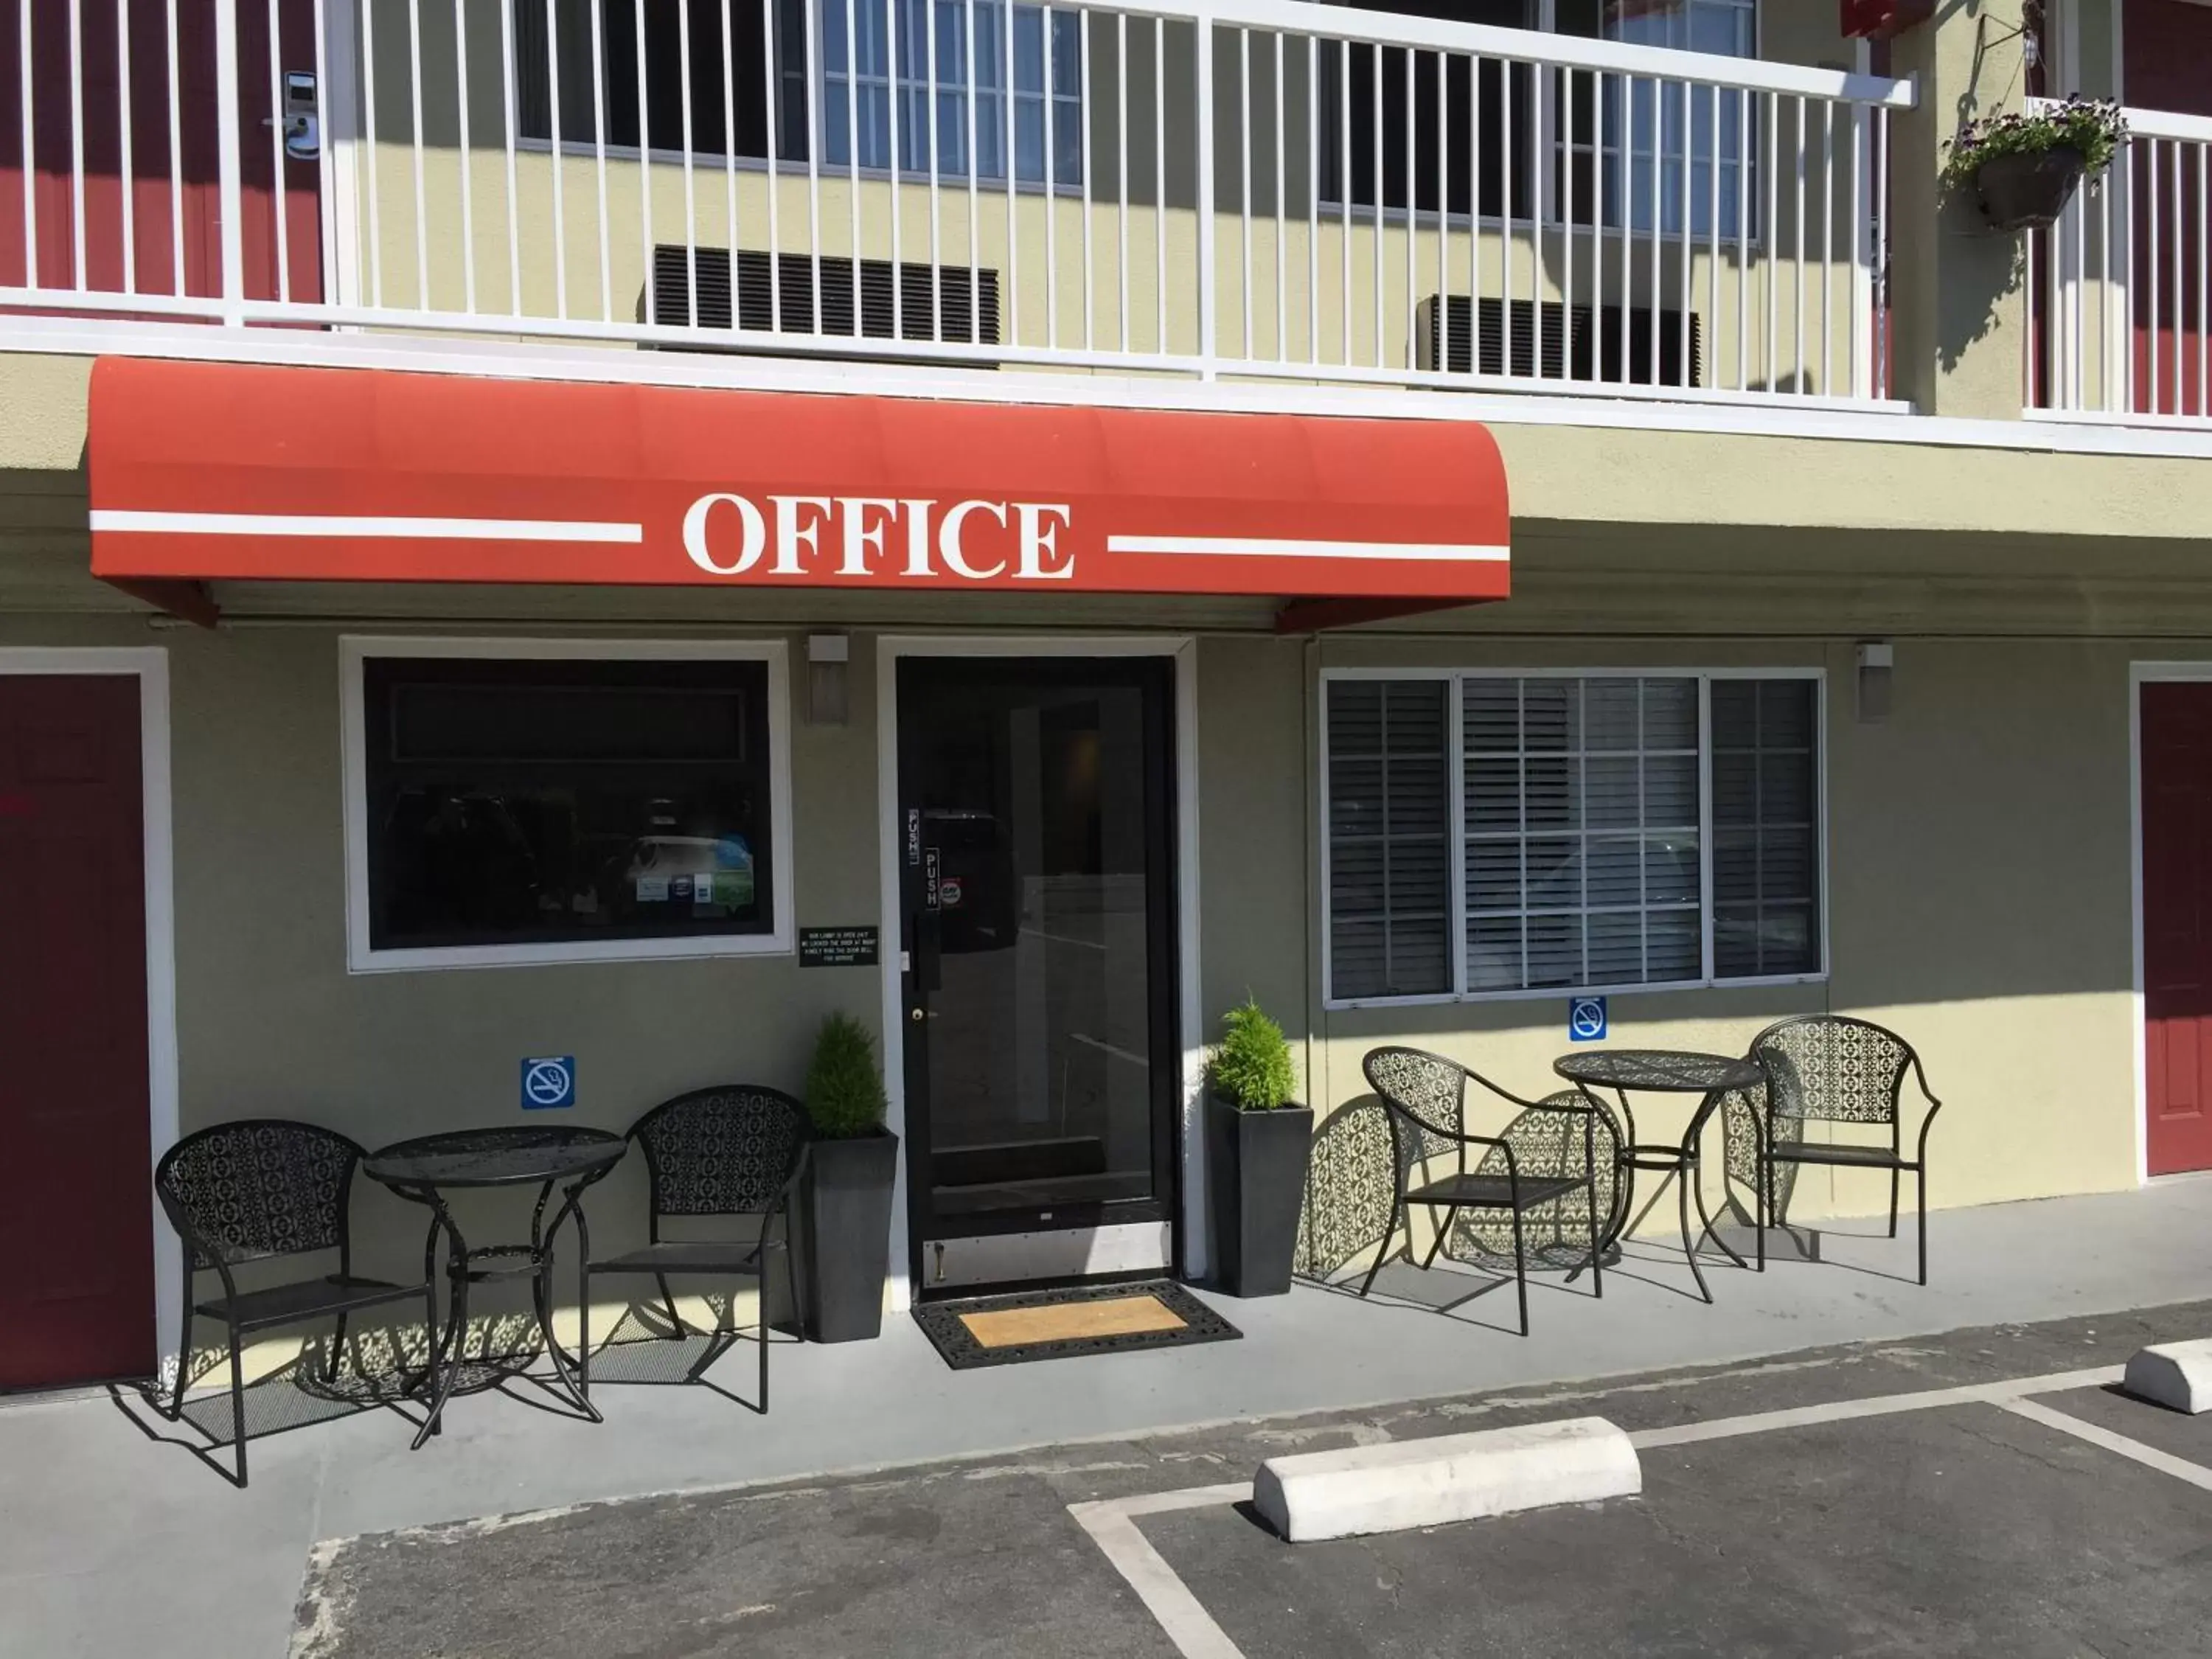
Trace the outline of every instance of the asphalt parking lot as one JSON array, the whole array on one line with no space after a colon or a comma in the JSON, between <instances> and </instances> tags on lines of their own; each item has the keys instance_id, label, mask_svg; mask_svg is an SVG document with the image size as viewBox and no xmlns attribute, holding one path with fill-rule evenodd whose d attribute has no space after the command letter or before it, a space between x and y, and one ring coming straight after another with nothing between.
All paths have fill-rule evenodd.
<instances>
[{"instance_id":1,"label":"asphalt parking lot","mask_svg":"<svg viewBox=\"0 0 2212 1659\"><path fill-rule=\"evenodd\" d=\"M326 1543L314 1552L301 1605L296 1658L664 1659L706 1655L1123 1656L1711 1655L2179 1655L2212 1652L2212 1424L2122 1397L2096 1381L2145 1342L2212 1333L2212 1306L2199 1305L1784 1355L1747 1364L1212 1429L798 1485L647 1498ZM1645 1489L1639 1498L1370 1539L1287 1546L1232 1498L1267 1455L1585 1414L1602 1415L1638 1437Z\"/></svg>"}]
</instances>

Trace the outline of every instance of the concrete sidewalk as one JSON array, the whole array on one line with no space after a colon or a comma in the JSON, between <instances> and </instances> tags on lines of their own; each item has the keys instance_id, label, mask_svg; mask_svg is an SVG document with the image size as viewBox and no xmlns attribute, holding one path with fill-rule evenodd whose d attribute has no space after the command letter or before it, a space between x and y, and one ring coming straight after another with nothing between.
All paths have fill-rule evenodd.
<instances>
[{"instance_id":1,"label":"concrete sidewalk","mask_svg":"<svg viewBox=\"0 0 2212 1659\"><path fill-rule=\"evenodd\" d=\"M1243 1341L952 1374L905 1319L874 1344L777 1350L773 1414L764 1419L711 1389L607 1386L596 1395L608 1421L595 1428L500 1394L456 1401L442 1438L410 1455L409 1425L391 1412L373 1411L254 1442L252 1488L237 1492L180 1444L190 1434L102 1396L0 1407L0 1656L101 1655L153 1650L189 1659L275 1659L287 1651L304 1567L318 1540L657 1492L705 1489L1295 1414L1735 1360L1818 1346L2212 1298L2212 1182L2191 1181L2119 1194L1941 1213L1931 1218L1931 1286L1911 1285L1911 1242L1827 1234L1822 1263L1778 1262L1762 1278L1707 1260L1717 1306L1698 1302L1679 1253L1640 1243L1595 1302L1585 1281L1532 1287L1533 1338L1509 1335L1510 1296L1481 1295L1443 1314L1411 1297L1450 1301L1480 1287L1467 1276L1388 1269L1373 1303L1309 1286L1271 1302L1216 1302L1246 1334ZM741 1344L713 1374L737 1393L750 1393L750 1345Z\"/></svg>"}]
</instances>

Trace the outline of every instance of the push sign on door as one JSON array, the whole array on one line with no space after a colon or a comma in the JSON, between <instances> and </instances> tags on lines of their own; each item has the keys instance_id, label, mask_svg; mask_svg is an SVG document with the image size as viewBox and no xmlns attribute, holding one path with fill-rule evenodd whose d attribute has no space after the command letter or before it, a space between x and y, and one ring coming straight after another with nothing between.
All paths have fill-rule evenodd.
<instances>
[{"instance_id":1,"label":"push sign on door","mask_svg":"<svg viewBox=\"0 0 2212 1659\"><path fill-rule=\"evenodd\" d=\"M521 1108L526 1110L566 1109L574 1106L576 1066L574 1056L525 1058L521 1063Z\"/></svg>"},{"instance_id":2,"label":"push sign on door","mask_svg":"<svg viewBox=\"0 0 2212 1659\"><path fill-rule=\"evenodd\" d=\"M1606 997L1593 996L1571 999L1568 1025L1571 1040L1578 1042L1602 1041L1607 1037L1608 1021Z\"/></svg>"}]
</instances>

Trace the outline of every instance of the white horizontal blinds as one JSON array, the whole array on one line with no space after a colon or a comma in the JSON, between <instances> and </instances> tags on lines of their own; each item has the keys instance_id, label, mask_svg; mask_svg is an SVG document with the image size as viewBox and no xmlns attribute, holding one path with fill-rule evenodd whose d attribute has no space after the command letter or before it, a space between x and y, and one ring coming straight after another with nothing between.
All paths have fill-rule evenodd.
<instances>
[{"instance_id":1,"label":"white horizontal blinds","mask_svg":"<svg viewBox=\"0 0 2212 1659\"><path fill-rule=\"evenodd\" d=\"M1699 977L1698 681L1693 678L1470 678L1463 682L1462 748L1468 989L1474 991L1675 982Z\"/></svg>"},{"instance_id":2,"label":"white horizontal blinds","mask_svg":"<svg viewBox=\"0 0 2212 1659\"><path fill-rule=\"evenodd\" d=\"M1332 680L1327 696L1331 995L1339 1000L1445 994L1453 990L1450 959L1449 684L1443 679Z\"/></svg>"},{"instance_id":3,"label":"white horizontal blinds","mask_svg":"<svg viewBox=\"0 0 2212 1659\"><path fill-rule=\"evenodd\" d=\"M1820 963L1816 773L1816 686L1810 679L1716 679L1711 687L1715 976L1722 978L1815 973Z\"/></svg>"}]
</instances>

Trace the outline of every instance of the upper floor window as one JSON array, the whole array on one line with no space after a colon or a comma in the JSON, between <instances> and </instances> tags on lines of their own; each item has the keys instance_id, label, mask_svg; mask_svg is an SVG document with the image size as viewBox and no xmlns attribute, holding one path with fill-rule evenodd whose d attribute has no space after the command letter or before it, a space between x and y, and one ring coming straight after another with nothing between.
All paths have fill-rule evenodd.
<instances>
[{"instance_id":1,"label":"upper floor window","mask_svg":"<svg viewBox=\"0 0 2212 1659\"><path fill-rule=\"evenodd\" d=\"M522 137L582 147L650 150L801 162L817 155L823 166L1004 182L1010 149L1018 182L1079 185L1083 178L1083 13L992 0L695 0L687 6L629 0L556 0L514 9L519 130Z\"/></svg>"},{"instance_id":2,"label":"upper floor window","mask_svg":"<svg viewBox=\"0 0 2212 1659\"><path fill-rule=\"evenodd\" d=\"M1004 181L1009 137L1018 182L1077 185L1082 182L1083 15L1076 10L972 0L820 0L823 157L828 165L848 168L857 149L860 167L965 179L970 173L971 133L975 177ZM1010 137L1007 63L1012 63Z\"/></svg>"},{"instance_id":3,"label":"upper floor window","mask_svg":"<svg viewBox=\"0 0 2212 1659\"><path fill-rule=\"evenodd\" d=\"M1760 113L1754 96L1649 77L1544 69L1529 63L1331 42L1319 53L1322 195L1331 203L1461 216L1549 219L1672 234L1737 235L1756 173ZM1757 56L1757 0L1398 0L1381 9L1408 15L1748 58Z\"/></svg>"},{"instance_id":4,"label":"upper floor window","mask_svg":"<svg viewBox=\"0 0 2212 1659\"><path fill-rule=\"evenodd\" d=\"M520 137L545 143L558 134L565 145L649 149L763 159L770 152L769 108L775 107L774 152L779 160L805 160L809 154L805 42L806 0L696 0L683 8L663 0L556 0L512 7Z\"/></svg>"},{"instance_id":5,"label":"upper floor window","mask_svg":"<svg viewBox=\"0 0 2212 1659\"><path fill-rule=\"evenodd\" d=\"M1695 87L1679 82L1613 76L1605 83L1603 161L1605 223L1649 232L1656 224L1663 234L1734 238L1757 218L1748 210L1756 180L1759 119L1756 96L1726 88ZM1757 56L1756 0L1603 0L1603 34L1623 43L1746 58Z\"/></svg>"}]
</instances>

